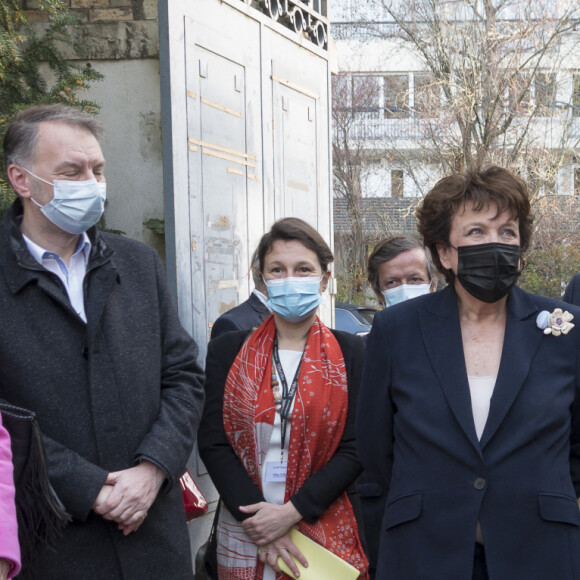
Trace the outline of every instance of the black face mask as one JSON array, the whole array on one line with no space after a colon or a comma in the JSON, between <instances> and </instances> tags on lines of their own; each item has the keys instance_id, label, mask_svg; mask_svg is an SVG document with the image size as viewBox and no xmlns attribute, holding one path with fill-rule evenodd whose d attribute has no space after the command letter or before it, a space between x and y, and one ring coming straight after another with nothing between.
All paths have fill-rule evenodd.
<instances>
[{"instance_id":1,"label":"black face mask","mask_svg":"<svg viewBox=\"0 0 580 580\"><path fill-rule=\"evenodd\" d=\"M500 243L485 243L476 245L461 246L457 248L458 254L458 266L457 277L462 286L473 296L479 300L488 303L496 302L506 295L514 284L521 273L519 269L520 255L520 246Z\"/></svg>"}]
</instances>

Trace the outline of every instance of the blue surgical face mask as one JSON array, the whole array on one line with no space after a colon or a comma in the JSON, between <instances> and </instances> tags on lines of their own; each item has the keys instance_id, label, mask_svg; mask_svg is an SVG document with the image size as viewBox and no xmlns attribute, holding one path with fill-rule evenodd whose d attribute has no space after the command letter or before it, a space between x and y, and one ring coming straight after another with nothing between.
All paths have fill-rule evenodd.
<instances>
[{"instance_id":1,"label":"blue surgical face mask","mask_svg":"<svg viewBox=\"0 0 580 580\"><path fill-rule=\"evenodd\" d=\"M25 171L35 178L54 187L53 199L43 206L35 200L31 199L41 210L45 217L58 227L68 233L76 235L86 231L97 223L103 214L106 197L106 183L92 179L84 181L56 180L51 183L36 175L23 167Z\"/></svg>"},{"instance_id":2,"label":"blue surgical face mask","mask_svg":"<svg viewBox=\"0 0 580 580\"><path fill-rule=\"evenodd\" d=\"M430 290L430 284L401 284L399 286L382 291L386 306L389 307L412 298L427 294Z\"/></svg>"},{"instance_id":3,"label":"blue surgical face mask","mask_svg":"<svg viewBox=\"0 0 580 580\"><path fill-rule=\"evenodd\" d=\"M268 304L272 311L276 313L289 322L299 322L309 317L318 307L322 299L320 291L320 283L323 277L286 277L286 278L270 280L264 280L268 290Z\"/></svg>"}]
</instances>

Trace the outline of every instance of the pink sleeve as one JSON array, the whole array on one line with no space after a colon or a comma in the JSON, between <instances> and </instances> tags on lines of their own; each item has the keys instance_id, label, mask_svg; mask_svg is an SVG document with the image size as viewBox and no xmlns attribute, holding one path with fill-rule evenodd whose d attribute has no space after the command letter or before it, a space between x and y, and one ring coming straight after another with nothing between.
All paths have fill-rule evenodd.
<instances>
[{"instance_id":1,"label":"pink sleeve","mask_svg":"<svg viewBox=\"0 0 580 580\"><path fill-rule=\"evenodd\" d=\"M3 426L0 414L0 557L12 562L12 567L8 575L9 579L17 575L20 570L20 553L18 539L18 534L16 516L16 510L14 500L14 491L12 457L9 434Z\"/></svg>"}]
</instances>

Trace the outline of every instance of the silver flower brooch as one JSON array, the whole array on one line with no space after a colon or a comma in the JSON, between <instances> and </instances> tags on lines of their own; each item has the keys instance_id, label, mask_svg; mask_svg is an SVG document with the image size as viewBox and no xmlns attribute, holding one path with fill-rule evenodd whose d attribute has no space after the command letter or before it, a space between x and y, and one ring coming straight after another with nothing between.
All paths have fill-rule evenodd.
<instances>
[{"instance_id":1,"label":"silver flower brooch","mask_svg":"<svg viewBox=\"0 0 580 580\"><path fill-rule=\"evenodd\" d=\"M567 311L563 311L559 308L557 308L551 313L542 310L537 317L536 322L537 326L547 335L551 334L555 336L562 334L566 335L575 325L571 322L575 317Z\"/></svg>"}]
</instances>

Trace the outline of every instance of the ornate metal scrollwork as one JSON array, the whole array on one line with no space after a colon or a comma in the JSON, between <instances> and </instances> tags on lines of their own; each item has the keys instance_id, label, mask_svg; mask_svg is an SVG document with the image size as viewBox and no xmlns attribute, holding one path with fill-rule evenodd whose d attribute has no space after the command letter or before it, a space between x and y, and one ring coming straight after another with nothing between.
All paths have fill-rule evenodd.
<instances>
[{"instance_id":1,"label":"ornate metal scrollwork","mask_svg":"<svg viewBox=\"0 0 580 580\"><path fill-rule=\"evenodd\" d=\"M283 16L281 21L295 32L299 33L303 30L305 30L306 22L306 18L302 10L298 7L293 7L289 6L287 12Z\"/></svg>"},{"instance_id":2,"label":"ornate metal scrollwork","mask_svg":"<svg viewBox=\"0 0 580 580\"><path fill-rule=\"evenodd\" d=\"M327 49L328 43L328 22L327 15L321 12L326 9L326 3L319 0L240 0L259 10L273 20L282 24L297 34L302 35L323 49Z\"/></svg>"},{"instance_id":3,"label":"ornate metal scrollwork","mask_svg":"<svg viewBox=\"0 0 580 580\"><path fill-rule=\"evenodd\" d=\"M327 29L319 20L309 26L307 30L313 42L322 47L326 48L328 40Z\"/></svg>"},{"instance_id":4,"label":"ornate metal scrollwork","mask_svg":"<svg viewBox=\"0 0 580 580\"><path fill-rule=\"evenodd\" d=\"M262 9L262 11L269 15L274 21L278 20L282 14L282 7L280 4L279 0L260 0L260 6Z\"/></svg>"},{"instance_id":5,"label":"ornate metal scrollwork","mask_svg":"<svg viewBox=\"0 0 580 580\"><path fill-rule=\"evenodd\" d=\"M290 20L292 25L295 32L300 32L304 27L305 23L305 19L302 11L296 6L290 13Z\"/></svg>"}]
</instances>

